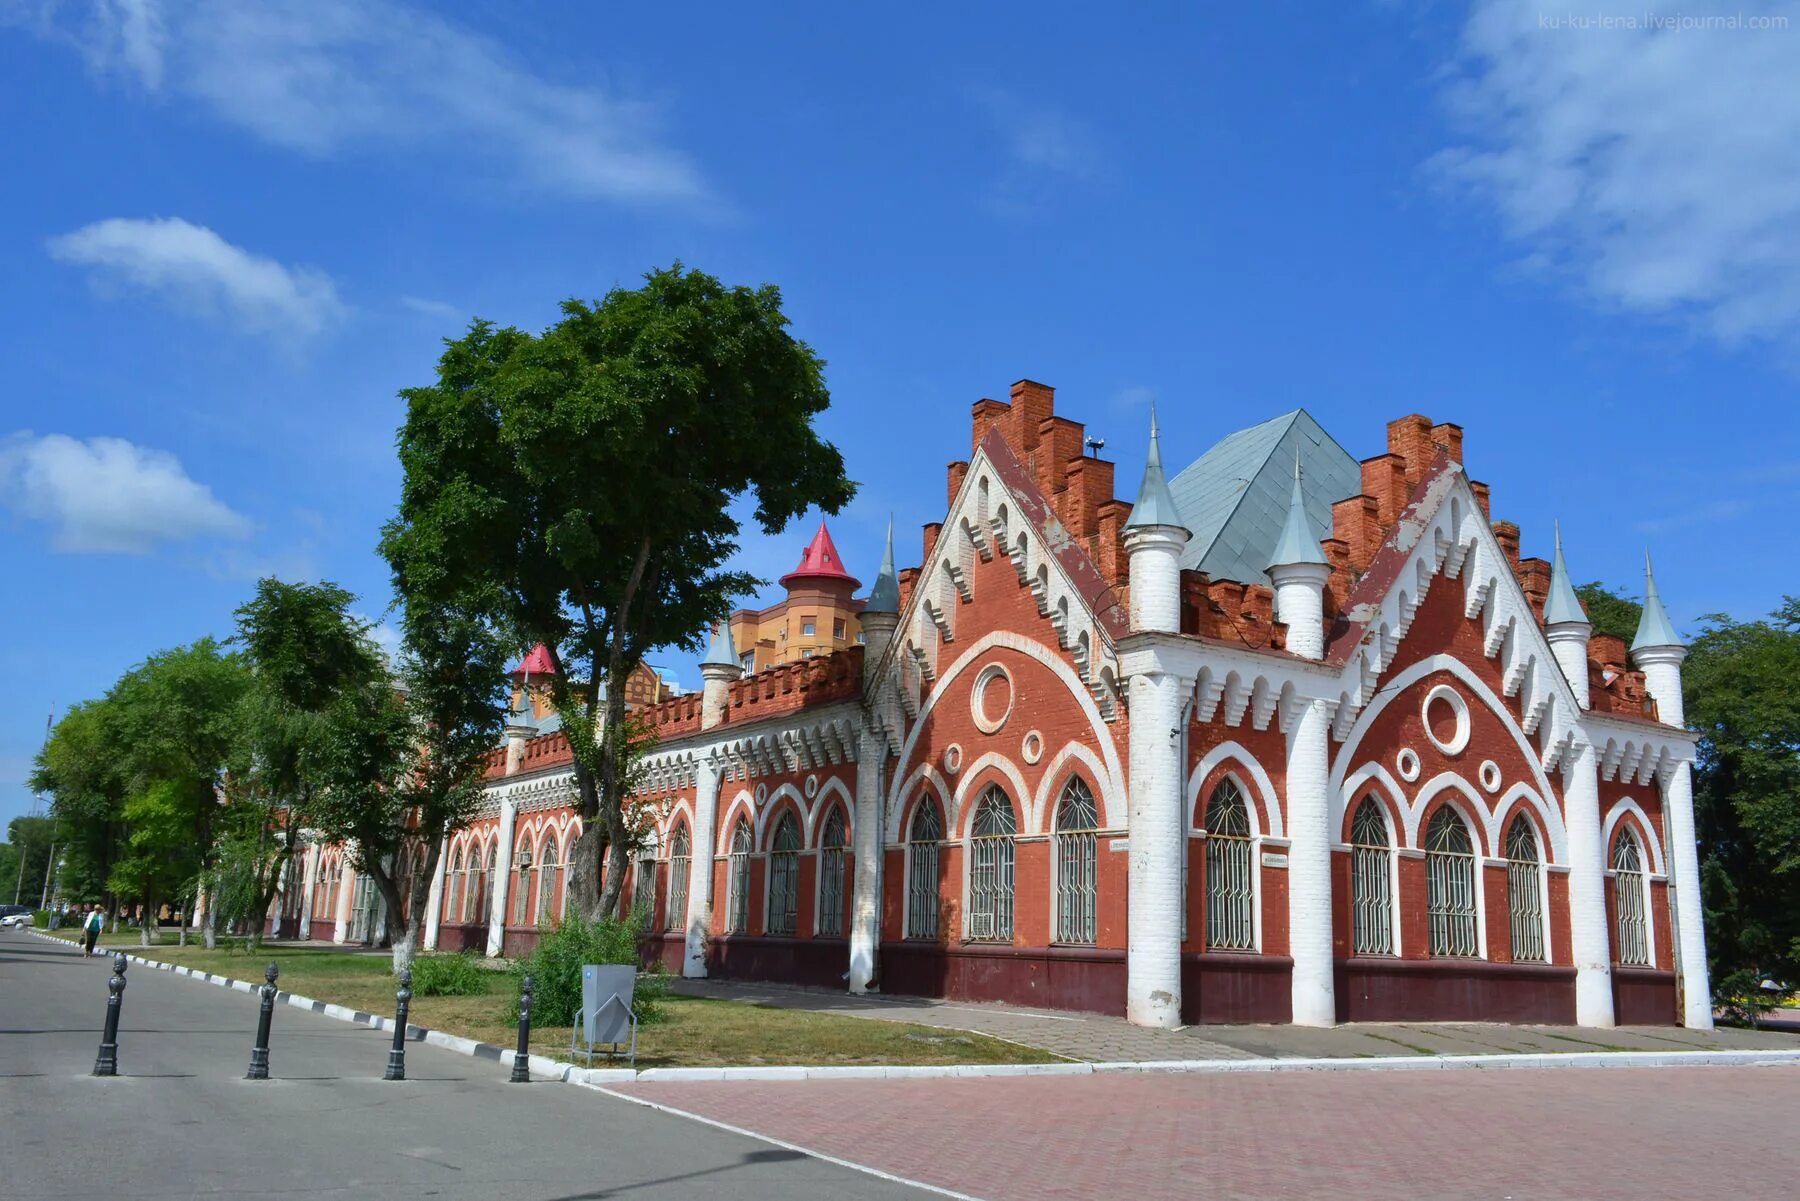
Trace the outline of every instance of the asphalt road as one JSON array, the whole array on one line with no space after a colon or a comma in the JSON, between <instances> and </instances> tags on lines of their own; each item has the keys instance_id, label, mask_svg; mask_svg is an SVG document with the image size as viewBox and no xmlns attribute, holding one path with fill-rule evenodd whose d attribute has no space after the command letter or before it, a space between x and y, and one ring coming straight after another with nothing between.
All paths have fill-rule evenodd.
<instances>
[{"instance_id":1,"label":"asphalt road","mask_svg":"<svg viewBox=\"0 0 1800 1201\"><path fill-rule=\"evenodd\" d=\"M590 1198L819 1201L917 1199L933 1194L766 1142L557 1082L509 1085L506 1067L409 1042L405 1083L381 1081L390 1036L280 1005L275 1009L269 1082L244 1080L258 1012L256 997L133 965L126 974L117 1078L91 1077L105 1011L109 959L88 959L19 931L0 931L0 1198L435 1198L519 1201Z\"/></svg>"}]
</instances>

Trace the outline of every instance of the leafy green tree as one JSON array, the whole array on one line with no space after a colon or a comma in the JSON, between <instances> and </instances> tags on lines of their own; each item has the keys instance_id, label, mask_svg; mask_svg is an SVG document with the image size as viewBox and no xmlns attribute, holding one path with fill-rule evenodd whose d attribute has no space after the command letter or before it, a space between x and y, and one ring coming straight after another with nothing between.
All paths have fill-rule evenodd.
<instances>
[{"instance_id":1,"label":"leafy green tree","mask_svg":"<svg viewBox=\"0 0 1800 1201\"><path fill-rule=\"evenodd\" d=\"M1696 820L1704 853L1702 886L1706 905L1709 958L1716 994L1752 1006L1765 977L1791 988L1800 984L1800 690L1800 598L1789 597L1767 619L1743 623L1718 614L1707 616L1683 667L1687 719L1700 735L1696 776Z\"/></svg>"},{"instance_id":2,"label":"leafy green tree","mask_svg":"<svg viewBox=\"0 0 1800 1201\"><path fill-rule=\"evenodd\" d=\"M386 678L380 657L368 634L368 624L351 615L354 595L332 583L298 584L267 578L259 581L255 595L237 610L237 641L254 683L240 710L239 754L223 816L230 824L231 861L220 865L211 880L219 897L239 896L252 944L259 942L269 907L285 874L289 876L300 833L312 815L320 784L342 755L332 740L343 732L332 720L344 717L343 698Z\"/></svg>"},{"instance_id":3,"label":"leafy green tree","mask_svg":"<svg viewBox=\"0 0 1800 1201\"><path fill-rule=\"evenodd\" d=\"M701 631L758 581L724 569L741 529L731 512L736 498L754 492L757 525L772 534L813 505L835 513L854 493L839 452L812 427L829 402L819 357L790 334L777 287L732 287L679 265L649 273L643 288L613 291L597 304L567 300L561 320L538 335L477 320L462 339L446 343L434 383L402 391L409 410L398 441L405 478L399 510L381 543L404 601L476 606L521 649L542 641L553 657L552 695L570 742L584 832L571 857L571 899L589 918L615 913L629 842L620 769L626 677L653 647L697 647ZM610 846L610 868L600 891L602 853Z\"/></svg>"},{"instance_id":4,"label":"leafy green tree","mask_svg":"<svg viewBox=\"0 0 1800 1201\"><path fill-rule=\"evenodd\" d=\"M8 842L0 847L0 902L36 904L43 898L45 880L51 876L50 859L55 839L55 823L51 817L21 815L8 822Z\"/></svg>"},{"instance_id":5,"label":"leafy green tree","mask_svg":"<svg viewBox=\"0 0 1800 1201\"><path fill-rule=\"evenodd\" d=\"M1598 582L1592 582L1575 587L1576 594L1586 609L1594 633L1611 635L1623 639L1628 645L1634 637L1643 608L1638 600Z\"/></svg>"},{"instance_id":6,"label":"leafy green tree","mask_svg":"<svg viewBox=\"0 0 1800 1201\"><path fill-rule=\"evenodd\" d=\"M111 909L116 905L106 882L125 845L126 831L123 809L128 790L115 733L112 701L103 699L73 705L57 723L35 759L30 784L35 791L49 793L62 890L64 898L81 903L105 901Z\"/></svg>"}]
</instances>

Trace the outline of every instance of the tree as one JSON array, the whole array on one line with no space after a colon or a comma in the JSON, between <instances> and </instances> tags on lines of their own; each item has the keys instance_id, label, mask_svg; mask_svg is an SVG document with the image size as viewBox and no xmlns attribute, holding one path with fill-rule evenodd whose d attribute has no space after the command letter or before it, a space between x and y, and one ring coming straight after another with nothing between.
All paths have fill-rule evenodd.
<instances>
[{"instance_id":1,"label":"tree","mask_svg":"<svg viewBox=\"0 0 1800 1201\"><path fill-rule=\"evenodd\" d=\"M1640 603L1620 590L1612 589L1597 581L1575 587L1575 592L1586 609L1595 634L1609 635L1623 639L1628 645L1634 637L1642 610Z\"/></svg>"},{"instance_id":2,"label":"tree","mask_svg":"<svg viewBox=\"0 0 1800 1201\"><path fill-rule=\"evenodd\" d=\"M561 320L538 335L476 321L463 338L446 343L434 383L402 391L409 410L398 441L405 477L398 515L386 526L381 545L405 604L474 605L522 649L542 641L553 658L552 697L571 745L583 834L570 858L571 899L589 917L614 914L625 871L628 840L620 767L626 677L655 646L695 647L704 628L759 581L724 569L741 529L731 511L736 498L754 492L756 522L775 534L812 505L836 513L854 492L837 449L818 437L812 422L829 404L819 357L790 334L777 287L732 287L678 265L650 273L639 290L614 290L596 304L567 300ZM610 846L610 869L600 890L602 851Z\"/></svg>"},{"instance_id":3,"label":"tree","mask_svg":"<svg viewBox=\"0 0 1800 1201\"><path fill-rule=\"evenodd\" d=\"M1696 820L1704 853L1702 886L1707 914L1708 951L1715 991L1724 998L1754 1006L1762 979L1771 978L1790 989L1800 984L1800 697L1792 683L1800 677L1800 598L1790 597L1766 620L1738 623L1721 614L1708 615L1683 667L1687 719L1700 735L1696 769Z\"/></svg>"},{"instance_id":4,"label":"tree","mask_svg":"<svg viewBox=\"0 0 1800 1201\"><path fill-rule=\"evenodd\" d=\"M30 784L33 790L51 794L50 808L64 897L81 902L105 900L111 908L114 902L107 883L114 863L121 853L126 835L123 810L127 790L114 732L111 700L105 699L74 704L57 723L35 759Z\"/></svg>"},{"instance_id":5,"label":"tree","mask_svg":"<svg viewBox=\"0 0 1800 1201\"><path fill-rule=\"evenodd\" d=\"M333 710L342 718L341 699L386 678L379 654L368 636L368 624L349 613L355 597L334 583L294 584L268 578L259 581L255 596L237 610L238 642L255 684L240 707L240 751L224 814L231 825L232 858L210 877L216 896L240 895L252 944L259 941L269 908L284 876L290 876L299 835L312 811L321 779L330 768ZM218 906L209 907L209 939Z\"/></svg>"},{"instance_id":6,"label":"tree","mask_svg":"<svg viewBox=\"0 0 1800 1201\"><path fill-rule=\"evenodd\" d=\"M55 831L53 819L49 817L20 815L8 823L8 842L0 846L0 903L25 903L35 906L44 896L44 881L51 876L50 855L54 847Z\"/></svg>"}]
</instances>

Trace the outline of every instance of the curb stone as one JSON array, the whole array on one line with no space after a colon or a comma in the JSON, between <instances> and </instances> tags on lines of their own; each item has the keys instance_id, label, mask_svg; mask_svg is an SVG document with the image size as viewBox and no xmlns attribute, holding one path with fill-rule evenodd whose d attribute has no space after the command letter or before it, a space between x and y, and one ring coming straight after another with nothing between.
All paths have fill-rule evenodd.
<instances>
[{"instance_id":1,"label":"curb stone","mask_svg":"<svg viewBox=\"0 0 1800 1201\"><path fill-rule=\"evenodd\" d=\"M1541 1068L1600 1069L1706 1066L1800 1066L1800 1050L1616 1051L1345 1058L1283 1058L1091 1062L1035 1064L780 1066L689 1068L583 1068L535 1053L527 1059L532 1079L588 1086L643 1083L1012 1077L1136 1073L1246 1073L1300 1071L1420 1071L1536 1069ZM516 1051L408 1023L407 1039L511 1067ZM277 1000L337 1020L392 1032L394 1020L282 991ZM253 994L259 985L142 957L113 947L107 954L125 953L129 962ZM73 944L35 930L26 931L43 940L67 946Z\"/></svg>"}]
</instances>

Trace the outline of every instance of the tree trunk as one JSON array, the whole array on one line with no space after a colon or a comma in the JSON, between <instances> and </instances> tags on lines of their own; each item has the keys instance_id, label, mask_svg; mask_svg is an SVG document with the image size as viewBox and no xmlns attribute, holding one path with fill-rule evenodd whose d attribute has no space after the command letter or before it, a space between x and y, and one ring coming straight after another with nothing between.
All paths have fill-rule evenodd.
<instances>
[{"instance_id":1,"label":"tree trunk","mask_svg":"<svg viewBox=\"0 0 1800 1201\"><path fill-rule=\"evenodd\" d=\"M386 907L387 919L384 925L388 944L393 950L393 969L396 973L411 963L411 919L405 919L406 936L398 939L394 937L395 926L403 923L402 915L405 909L398 882L380 861L378 856L366 866L366 870L373 881Z\"/></svg>"},{"instance_id":2,"label":"tree trunk","mask_svg":"<svg viewBox=\"0 0 1800 1201\"><path fill-rule=\"evenodd\" d=\"M598 820L594 819L584 823L582 833L571 850L569 858L568 897L571 905L585 920L594 921L601 915L602 892L600 887L601 867L609 837Z\"/></svg>"},{"instance_id":3,"label":"tree trunk","mask_svg":"<svg viewBox=\"0 0 1800 1201\"><path fill-rule=\"evenodd\" d=\"M404 937L395 941L393 947L393 968L396 974L410 967L423 943L423 930L430 901L430 883L435 877L440 851L445 831L439 830L425 841L425 855L418 874L413 881L412 895L416 899L404 921Z\"/></svg>"},{"instance_id":4,"label":"tree trunk","mask_svg":"<svg viewBox=\"0 0 1800 1201\"><path fill-rule=\"evenodd\" d=\"M140 923L140 945L146 947L151 946L153 942L152 933L154 926L154 916L156 909L156 900L154 892L147 892L142 903L142 909L144 916Z\"/></svg>"}]
</instances>

